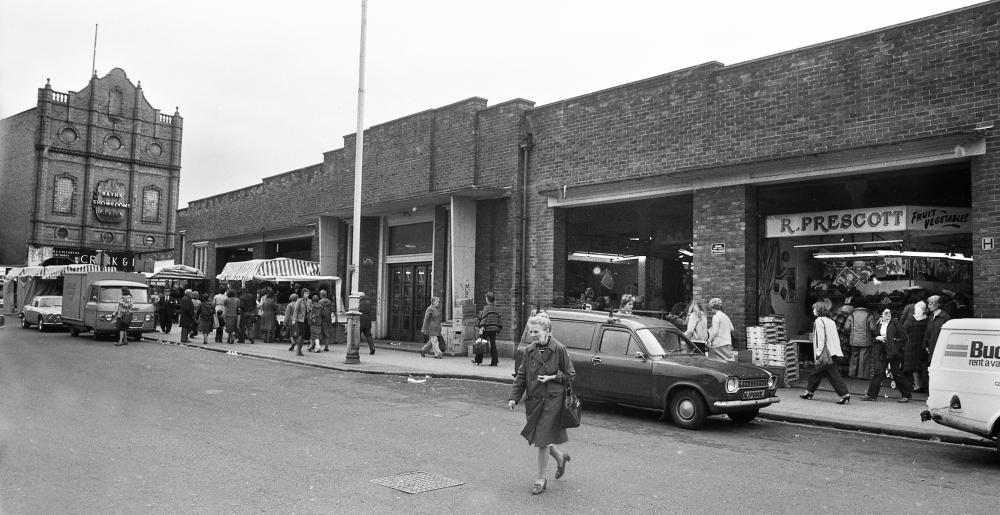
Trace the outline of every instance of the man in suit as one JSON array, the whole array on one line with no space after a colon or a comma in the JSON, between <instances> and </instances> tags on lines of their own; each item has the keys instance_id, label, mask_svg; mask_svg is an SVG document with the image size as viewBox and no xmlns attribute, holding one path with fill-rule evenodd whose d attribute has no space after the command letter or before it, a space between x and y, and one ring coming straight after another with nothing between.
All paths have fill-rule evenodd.
<instances>
[{"instance_id":1,"label":"man in suit","mask_svg":"<svg viewBox=\"0 0 1000 515\"><path fill-rule=\"evenodd\" d=\"M928 310L930 313L927 328L924 335L924 346L927 351L928 360L933 358L935 346L942 327L950 318L948 314L941 309L943 303L942 298L938 295L932 295L927 300ZM929 390L929 381L925 378L924 384Z\"/></svg>"}]
</instances>

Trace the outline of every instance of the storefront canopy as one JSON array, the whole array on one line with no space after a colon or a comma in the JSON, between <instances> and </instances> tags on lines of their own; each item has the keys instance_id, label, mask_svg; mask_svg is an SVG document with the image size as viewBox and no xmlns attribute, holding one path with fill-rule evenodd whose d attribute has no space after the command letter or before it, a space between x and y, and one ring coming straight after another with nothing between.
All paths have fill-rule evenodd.
<instances>
[{"instance_id":1,"label":"storefront canopy","mask_svg":"<svg viewBox=\"0 0 1000 515\"><path fill-rule=\"evenodd\" d=\"M316 280L319 275L319 266L318 262L284 258L276 258L267 260L259 259L227 263L222 272L215 278L225 281L238 281L261 280L276 281L278 277L304 277L300 280Z\"/></svg>"},{"instance_id":2,"label":"storefront canopy","mask_svg":"<svg viewBox=\"0 0 1000 515\"><path fill-rule=\"evenodd\" d=\"M197 268L192 267L181 264L178 264L162 268L148 277L151 280L198 280L205 279L205 274Z\"/></svg>"},{"instance_id":3,"label":"storefront canopy","mask_svg":"<svg viewBox=\"0 0 1000 515\"><path fill-rule=\"evenodd\" d=\"M79 272L100 271L99 265L93 264L71 264L69 265L57 265L29 267L20 267L12 268L5 277L9 279L19 277L40 277L44 279L54 279L63 275L68 272Z\"/></svg>"},{"instance_id":4,"label":"storefront canopy","mask_svg":"<svg viewBox=\"0 0 1000 515\"><path fill-rule=\"evenodd\" d=\"M35 267L15 267L10 269L5 276L8 279L24 276L38 276L43 274L45 267L37 266Z\"/></svg>"}]
</instances>

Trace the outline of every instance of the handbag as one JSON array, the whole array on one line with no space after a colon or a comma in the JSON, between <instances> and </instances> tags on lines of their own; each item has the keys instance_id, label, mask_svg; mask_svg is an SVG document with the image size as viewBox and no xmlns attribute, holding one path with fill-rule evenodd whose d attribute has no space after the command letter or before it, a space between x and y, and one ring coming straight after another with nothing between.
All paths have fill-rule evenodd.
<instances>
[{"instance_id":1,"label":"handbag","mask_svg":"<svg viewBox=\"0 0 1000 515\"><path fill-rule=\"evenodd\" d=\"M488 350L488 341L483 338L477 338L473 345L473 353L478 355L485 354Z\"/></svg>"},{"instance_id":2,"label":"handbag","mask_svg":"<svg viewBox=\"0 0 1000 515\"><path fill-rule=\"evenodd\" d=\"M816 365L821 366L826 365L830 365L834 364L834 360L831 356L828 345L826 343L826 339L827 335L825 321L821 321L821 325L823 326L823 337L824 339L823 348L820 354L816 356L815 361Z\"/></svg>"},{"instance_id":3,"label":"handbag","mask_svg":"<svg viewBox=\"0 0 1000 515\"><path fill-rule=\"evenodd\" d=\"M561 425L565 428L576 428L580 426L582 412L581 408L582 404L580 400L573 390L571 384L566 386L561 412Z\"/></svg>"},{"instance_id":4,"label":"handbag","mask_svg":"<svg viewBox=\"0 0 1000 515\"><path fill-rule=\"evenodd\" d=\"M124 311L119 315L118 320L120 323L127 324L131 324L133 319L133 315L131 311Z\"/></svg>"}]
</instances>

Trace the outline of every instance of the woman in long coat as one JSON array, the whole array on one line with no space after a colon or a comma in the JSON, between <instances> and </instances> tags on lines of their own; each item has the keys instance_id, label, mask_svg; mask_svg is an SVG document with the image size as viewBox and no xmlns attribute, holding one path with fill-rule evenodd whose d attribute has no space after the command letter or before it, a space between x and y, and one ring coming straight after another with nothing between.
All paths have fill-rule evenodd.
<instances>
[{"instance_id":1,"label":"woman in long coat","mask_svg":"<svg viewBox=\"0 0 1000 515\"><path fill-rule=\"evenodd\" d=\"M561 451L556 445L568 442L567 430L561 425L561 412L567 384L571 384L575 376L575 371L565 346L551 337L551 322L546 314L540 313L531 317L527 323L529 345L526 349L508 400L510 410L526 395L525 406L527 422L520 434L531 444L538 448L538 473L531 493L535 495L542 493L547 487L545 472L550 454L555 459L557 465L555 478L559 479L565 472L566 465L571 459L569 454Z\"/></svg>"},{"instance_id":2,"label":"woman in long coat","mask_svg":"<svg viewBox=\"0 0 1000 515\"><path fill-rule=\"evenodd\" d=\"M277 307L276 298L274 292L268 289L265 294L260 304L261 324L261 332L264 334L264 343L270 343L274 340L274 336L277 326L277 321L276 317L277 311Z\"/></svg>"},{"instance_id":3,"label":"woman in long coat","mask_svg":"<svg viewBox=\"0 0 1000 515\"><path fill-rule=\"evenodd\" d=\"M441 324L442 318L440 310L440 298L435 296L430 298L430 304L425 311L421 332L428 337L428 341L420 350L421 356L424 357L427 350L432 350L435 358L442 359L442 353L438 341L441 337Z\"/></svg>"},{"instance_id":4,"label":"woman in long coat","mask_svg":"<svg viewBox=\"0 0 1000 515\"><path fill-rule=\"evenodd\" d=\"M927 326L927 307L924 301L918 301L913 307L912 314L903 321L903 331L907 336L907 342L903 349L903 360L902 371L906 374L911 374L914 380L914 390L919 390L924 387L920 382L923 367L926 367L927 357L923 344L924 336Z\"/></svg>"}]
</instances>

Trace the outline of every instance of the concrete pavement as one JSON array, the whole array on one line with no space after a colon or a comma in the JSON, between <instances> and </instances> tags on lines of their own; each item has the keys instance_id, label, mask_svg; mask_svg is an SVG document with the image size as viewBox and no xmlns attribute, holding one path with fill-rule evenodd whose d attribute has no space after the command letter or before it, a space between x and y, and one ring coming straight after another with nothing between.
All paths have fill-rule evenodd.
<instances>
[{"instance_id":1,"label":"concrete pavement","mask_svg":"<svg viewBox=\"0 0 1000 515\"><path fill-rule=\"evenodd\" d=\"M926 408L926 394L915 393L912 402L903 404L896 401L900 394L884 387L881 398L875 402L861 402L868 382L857 380L847 380L852 399L848 405L836 405L837 396L825 381L812 400L799 399L805 384L803 380L793 381L791 387L779 389L780 403L761 409L760 418L871 433L890 435L967 445L995 447L995 442L930 422L921 422L919 413ZM376 341L376 354L370 355L366 345L362 345L359 364L345 364L347 345L330 345L330 352L306 353L301 357L288 350L290 343L217 344L210 335L208 345L202 345L200 335L190 342L181 344L179 330L175 327L169 335L158 332L144 335L145 340L217 352L232 352L238 355L348 372L408 376L419 382L428 378L453 378L511 383L513 366L511 358L501 358L500 366L474 365L468 356L446 356L441 359L419 356L419 344L408 342Z\"/></svg>"}]
</instances>

